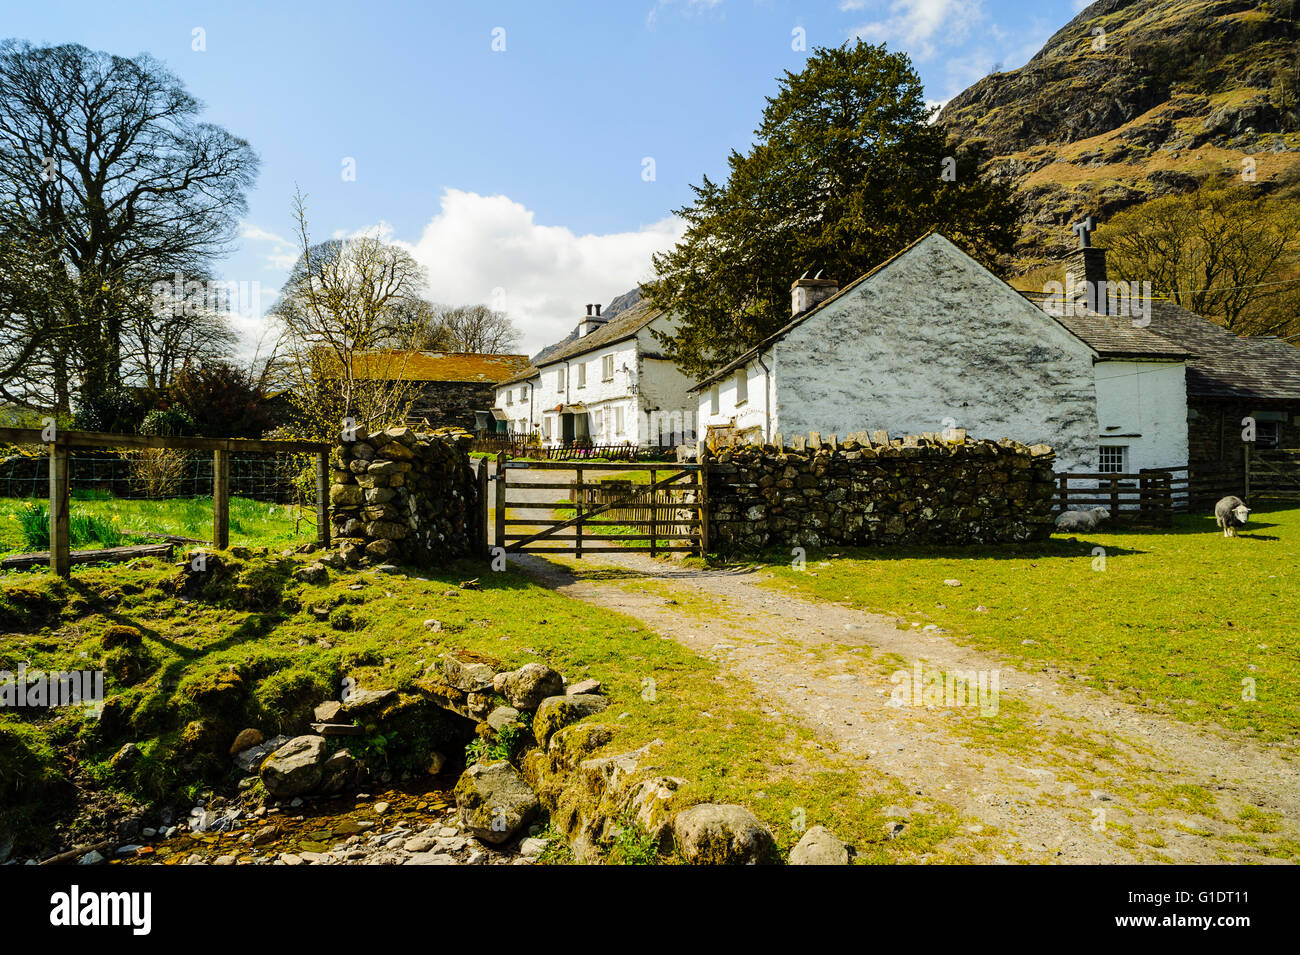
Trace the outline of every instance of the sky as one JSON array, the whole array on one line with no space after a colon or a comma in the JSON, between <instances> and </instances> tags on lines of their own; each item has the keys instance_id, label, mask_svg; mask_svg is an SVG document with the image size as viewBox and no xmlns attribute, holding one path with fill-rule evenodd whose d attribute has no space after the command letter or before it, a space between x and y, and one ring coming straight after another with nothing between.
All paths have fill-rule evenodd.
<instances>
[{"instance_id":1,"label":"sky","mask_svg":"<svg viewBox=\"0 0 1300 955\"><path fill-rule=\"evenodd\" d=\"M670 247L682 232L675 214L704 175L723 180L730 150L746 151L778 76L801 68L809 50L860 37L910 54L931 101L940 104L992 70L1022 66L1047 38L1087 5L1081 0L854 0L790 3L773 0L604 0L600 2L401 2L382 0L172 2L5 2L0 34L41 44L73 42L127 57L145 52L165 64L205 106L201 117L247 140L262 160L238 239L216 270L223 281L247 284L235 321L246 358L269 339L264 315L296 257L291 202L296 189L305 193L312 239L376 233L408 249L428 271L430 299L447 304L483 303L506 310L519 328L528 354L567 335L589 303L606 303L651 275L651 254Z\"/></svg>"}]
</instances>

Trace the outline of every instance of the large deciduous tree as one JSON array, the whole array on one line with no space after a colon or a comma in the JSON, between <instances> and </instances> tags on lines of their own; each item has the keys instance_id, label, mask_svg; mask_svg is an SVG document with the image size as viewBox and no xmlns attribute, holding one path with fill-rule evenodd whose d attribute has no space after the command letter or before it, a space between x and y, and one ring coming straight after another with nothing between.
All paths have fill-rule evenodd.
<instances>
[{"instance_id":1,"label":"large deciduous tree","mask_svg":"<svg viewBox=\"0 0 1300 955\"><path fill-rule=\"evenodd\" d=\"M689 228L676 248L654 257L655 277L642 290L651 303L679 315L679 329L663 343L683 371L696 376L752 346L789 320L790 283L806 270L819 268L846 283L931 230L939 230L991 265L1012 249L1019 210L1009 185L980 177L986 157L978 144L954 144L932 120L919 78L905 55L888 52L883 45L857 44L816 49L801 72L787 72L764 110L752 149L730 154L728 180L719 184L705 175L692 203L677 211Z\"/></svg>"},{"instance_id":2,"label":"large deciduous tree","mask_svg":"<svg viewBox=\"0 0 1300 955\"><path fill-rule=\"evenodd\" d=\"M248 144L220 127L197 120L201 107L175 76L147 55L129 59L71 44L45 48L8 40L0 46L0 348L0 398L33 409L69 410L76 390L85 398L112 391L159 357L160 338L170 354L192 347L176 339L193 337L213 347L197 349L206 355L220 352L224 338L203 321L178 322L176 314L154 315L153 285L181 273L188 282L209 279L211 262L232 240L259 162Z\"/></svg>"},{"instance_id":3,"label":"large deciduous tree","mask_svg":"<svg viewBox=\"0 0 1300 955\"><path fill-rule=\"evenodd\" d=\"M1300 199L1262 195L1254 185L1211 180L1192 193L1157 198L1118 213L1095 233L1096 244L1107 248L1109 278L1119 281L1151 281L1153 293L1209 318L1242 336L1300 332Z\"/></svg>"}]
</instances>

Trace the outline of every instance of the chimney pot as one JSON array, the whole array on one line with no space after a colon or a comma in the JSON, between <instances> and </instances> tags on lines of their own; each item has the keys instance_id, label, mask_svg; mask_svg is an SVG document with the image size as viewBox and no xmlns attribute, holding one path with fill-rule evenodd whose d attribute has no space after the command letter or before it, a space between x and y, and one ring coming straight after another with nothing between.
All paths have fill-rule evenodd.
<instances>
[{"instance_id":1,"label":"chimney pot","mask_svg":"<svg viewBox=\"0 0 1300 955\"><path fill-rule=\"evenodd\" d=\"M590 317L592 314L592 308L594 307L589 302L586 306L586 314Z\"/></svg>"},{"instance_id":2,"label":"chimney pot","mask_svg":"<svg viewBox=\"0 0 1300 955\"><path fill-rule=\"evenodd\" d=\"M598 302L595 306L595 314L598 318L601 314L602 305Z\"/></svg>"}]
</instances>

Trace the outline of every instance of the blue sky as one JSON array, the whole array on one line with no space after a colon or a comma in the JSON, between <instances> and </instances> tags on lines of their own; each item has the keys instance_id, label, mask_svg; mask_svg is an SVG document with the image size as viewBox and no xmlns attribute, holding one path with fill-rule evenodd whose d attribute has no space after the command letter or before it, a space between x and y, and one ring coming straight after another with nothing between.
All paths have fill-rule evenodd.
<instances>
[{"instance_id":1,"label":"blue sky","mask_svg":"<svg viewBox=\"0 0 1300 955\"><path fill-rule=\"evenodd\" d=\"M765 0L606 0L602 2L402 3L391 0L290 2L47 2L6 4L2 35L43 43L75 42L127 56L145 52L164 62L207 107L203 117L249 140L263 161L239 243L219 269L227 280L259 283L268 305L293 259L290 201L296 186L307 194L313 239L376 231L408 247L429 270L431 298L446 302L484 302L506 308L521 328L529 353L566 334L587 302L606 302L649 275L649 255L671 244L681 228L670 212L690 199L689 183L724 174L727 152L747 147L776 77L803 64L794 31L802 29L808 49L860 36L910 53L933 101L945 100L1000 64L1004 70L1021 65L1084 5L1078 0L855 0L811 4ZM250 351L261 334L262 319L247 314L237 322ZM346 161L354 160L355 180L344 179Z\"/></svg>"}]
</instances>

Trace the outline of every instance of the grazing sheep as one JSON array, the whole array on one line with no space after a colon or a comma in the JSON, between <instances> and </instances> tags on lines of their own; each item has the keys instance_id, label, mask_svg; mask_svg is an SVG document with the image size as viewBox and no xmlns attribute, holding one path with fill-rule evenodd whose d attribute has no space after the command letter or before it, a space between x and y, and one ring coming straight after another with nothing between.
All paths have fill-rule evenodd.
<instances>
[{"instance_id":1,"label":"grazing sheep","mask_svg":"<svg viewBox=\"0 0 1300 955\"><path fill-rule=\"evenodd\" d=\"M1109 518L1109 511L1103 507L1095 507L1081 511L1065 511L1056 518L1055 524L1057 531L1090 531L1095 529L1101 521Z\"/></svg>"},{"instance_id":2,"label":"grazing sheep","mask_svg":"<svg viewBox=\"0 0 1300 955\"><path fill-rule=\"evenodd\" d=\"M1245 526L1251 509L1246 506L1242 500L1234 496L1223 497L1216 505L1214 511L1217 525L1223 529L1224 537L1236 537L1236 528Z\"/></svg>"}]
</instances>

